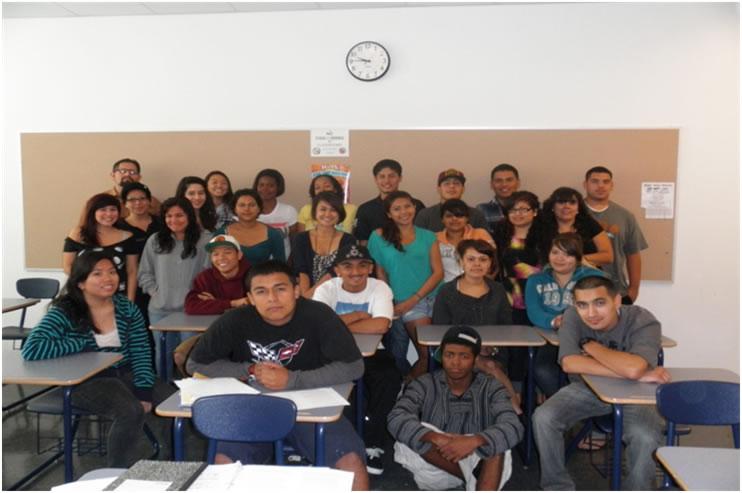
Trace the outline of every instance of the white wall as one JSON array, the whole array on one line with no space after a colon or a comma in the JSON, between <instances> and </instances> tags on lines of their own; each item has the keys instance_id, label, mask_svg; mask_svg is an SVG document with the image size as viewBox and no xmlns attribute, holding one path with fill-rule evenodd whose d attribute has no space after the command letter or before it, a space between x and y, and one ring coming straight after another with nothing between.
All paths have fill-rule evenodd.
<instances>
[{"instance_id":1,"label":"white wall","mask_svg":"<svg viewBox=\"0 0 742 493\"><path fill-rule=\"evenodd\" d=\"M25 276L19 133L30 132L279 129L323 127L373 128L466 127L513 128L680 127L674 282L645 282L639 300L662 320L664 333L678 340L680 346L667 352L668 365L739 367L739 8L732 4L629 5L551 4L172 16L3 20L4 140L2 147L3 173L3 294L13 295L15 278ZM353 80L344 69L344 55L353 43L366 39L380 40L391 50L391 72L380 82L365 84ZM482 174L486 176L492 163L483 163ZM50 220L54 220L53 199L50 203ZM102 188L108 184L102 170ZM476 193L486 195L485 184Z\"/></svg>"}]
</instances>

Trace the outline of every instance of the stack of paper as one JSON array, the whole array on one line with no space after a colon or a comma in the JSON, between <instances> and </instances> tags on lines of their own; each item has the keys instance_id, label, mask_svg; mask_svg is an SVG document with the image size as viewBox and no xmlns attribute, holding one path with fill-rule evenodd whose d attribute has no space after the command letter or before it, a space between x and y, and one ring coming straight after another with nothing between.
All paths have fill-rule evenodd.
<instances>
[{"instance_id":1,"label":"stack of paper","mask_svg":"<svg viewBox=\"0 0 742 493\"><path fill-rule=\"evenodd\" d=\"M349 472L326 468L308 467L270 466L243 465L238 462L233 464L223 465L209 465L187 490L189 491L205 490L212 491L247 491L273 491L277 489L281 491L322 492L322 493L347 492L351 491L353 474Z\"/></svg>"},{"instance_id":2,"label":"stack of paper","mask_svg":"<svg viewBox=\"0 0 742 493\"><path fill-rule=\"evenodd\" d=\"M175 384L180 388L181 406L191 406L195 400L201 397L230 394L258 394L261 392L234 378L221 378L201 379L189 378L175 381Z\"/></svg>"}]
</instances>

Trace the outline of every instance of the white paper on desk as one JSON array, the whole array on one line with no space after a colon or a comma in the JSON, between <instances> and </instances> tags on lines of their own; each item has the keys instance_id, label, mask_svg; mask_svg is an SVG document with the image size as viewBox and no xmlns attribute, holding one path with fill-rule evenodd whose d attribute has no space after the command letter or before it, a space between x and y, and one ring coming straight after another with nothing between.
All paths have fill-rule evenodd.
<instances>
[{"instance_id":1,"label":"white paper on desk","mask_svg":"<svg viewBox=\"0 0 742 493\"><path fill-rule=\"evenodd\" d=\"M285 398L293 401L296 405L298 411L335 406L347 406L350 404L332 388L328 387L320 388L302 390L271 393L269 396Z\"/></svg>"},{"instance_id":2,"label":"white paper on desk","mask_svg":"<svg viewBox=\"0 0 742 493\"><path fill-rule=\"evenodd\" d=\"M245 465L234 480L232 490L246 491L249 487L249 491L301 491L302 493L315 492L321 493L348 492L352 490L353 473L322 467L303 467L269 466Z\"/></svg>"},{"instance_id":3,"label":"white paper on desk","mask_svg":"<svg viewBox=\"0 0 742 493\"><path fill-rule=\"evenodd\" d=\"M258 394L261 392L234 378L222 378L200 379L191 378L174 381L181 391L181 405L186 406L192 405L195 400L201 397L230 394Z\"/></svg>"},{"instance_id":4,"label":"white paper on desk","mask_svg":"<svg viewBox=\"0 0 742 493\"><path fill-rule=\"evenodd\" d=\"M113 491L166 491L171 486L172 482L168 481L154 481L142 480L126 479Z\"/></svg>"},{"instance_id":5,"label":"white paper on desk","mask_svg":"<svg viewBox=\"0 0 742 493\"><path fill-rule=\"evenodd\" d=\"M102 491L115 480L117 476L91 480L77 481L64 484L52 487L50 491L61 492L74 492Z\"/></svg>"},{"instance_id":6,"label":"white paper on desk","mask_svg":"<svg viewBox=\"0 0 742 493\"><path fill-rule=\"evenodd\" d=\"M189 491L193 490L224 491L229 490L232 486L235 479L242 469L243 466L239 461L231 464L215 465L208 465L188 489Z\"/></svg>"}]
</instances>

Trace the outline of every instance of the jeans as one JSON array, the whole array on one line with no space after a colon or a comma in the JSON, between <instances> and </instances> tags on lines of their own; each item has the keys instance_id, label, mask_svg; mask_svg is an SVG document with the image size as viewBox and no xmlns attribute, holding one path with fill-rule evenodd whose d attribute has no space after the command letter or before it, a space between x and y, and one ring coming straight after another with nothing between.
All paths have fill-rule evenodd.
<instances>
[{"instance_id":1,"label":"jeans","mask_svg":"<svg viewBox=\"0 0 742 493\"><path fill-rule=\"evenodd\" d=\"M411 366L407 358L407 355L410 339L405 327L401 319L393 319L390 329L383 338L384 347L391 353L395 361L397 368L402 375L407 375L411 371Z\"/></svg>"},{"instance_id":2,"label":"jeans","mask_svg":"<svg viewBox=\"0 0 742 493\"><path fill-rule=\"evenodd\" d=\"M591 390L580 381L562 388L542 405L537 408L533 416L534 436L540 457L541 471L541 487L545 490L575 490L575 485L566 468L564 437L565 432L580 420L611 413L613 406L599 400ZM626 444L628 474L623 487L628 490L653 490L655 475L655 464L652 453L662 444L663 421L657 412L655 406L645 405L625 405L623 440Z\"/></svg>"},{"instance_id":3,"label":"jeans","mask_svg":"<svg viewBox=\"0 0 742 493\"><path fill-rule=\"evenodd\" d=\"M176 347L183 341L191 337L200 334L197 332L166 332L166 343L167 381L171 381L173 377L173 353ZM161 333L156 330L154 334L155 344L155 365L156 371L159 376L163 376L163 370L161 367ZM148 312L150 324L155 324L167 316L175 312L158 311L150 309Z\"/></svg>"},{"instance_id":4,"label":"jeans","mask_svg":"<svg viewBox=\"0 0 742 493\"><path fill-rule=\"evenodd\" d=\"M174 392L174 389L158 381L153 385L152 412L145 415L140 399L132 392L132 374L127 372L118 377L95 377L77 386L72 392L72 405L83 408L112 421L107 438L107 455L108 467L127 468L143 457L136 456L137 447L133 446L135 440L143 434L143 426L146 421L160 442L162 450L168 452L170 440L169 419L161 418L154 415L154 408Z\"/></svg>"}]
</instances>

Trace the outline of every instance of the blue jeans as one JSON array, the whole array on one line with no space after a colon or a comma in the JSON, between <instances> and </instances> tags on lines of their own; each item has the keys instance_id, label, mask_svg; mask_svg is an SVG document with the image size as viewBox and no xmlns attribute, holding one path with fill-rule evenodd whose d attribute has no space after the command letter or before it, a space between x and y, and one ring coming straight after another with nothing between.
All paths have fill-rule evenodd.
<instances>
[{"instance_id":1,"label":"blue jeans","mask_svg":"<svg viewBox=\"0 0 742 493\"><path fill-rule=\"evenodd\" d=\"M390 329L383 338L384 347L390 352L394 359L396 367L402 375L406 375L411 371L411 366L407 358L407 355L410 339L403 322L399 318L393 320Z\"/></svg>"},{"instance_id":2,"label":"blue jeans","mask_svg":"<svg viewBox=\"0 0 742 493\"><path fill-rule=\"evenodd\" d=\"M166 332L166 342L167 382L171 381L173 377L173 353L176 347L183 341L195 335L200 334L197 332ZM157 375L163 376L161 365L161 332L155 331L154 335L155 343L155 363ZM148 312L150 324L155 324L167 316L176 312L169 312L149 309Z\"/></svg>"},{"instance_id":3,"label":"blue jeans","mask_svg":"<svg viewBox=\"0 0 742 493\"><path fill-rule=\"evenodd\" d=\"M575 490L575 485L566 468L564 437L565 432L580 420L611 413L613 406L600 400L583 382L576 382L562 388L542 405L537 408L533 416L534 436L540 457L541 473L541 487L545 490ZM628 475L624 484L624 490L654 490L655 471L654 452L662 443L663 421L657 412L655 406L645 405L624 405L624 425L623 440L626 444Z\"/></svg>"}]
</instances>

